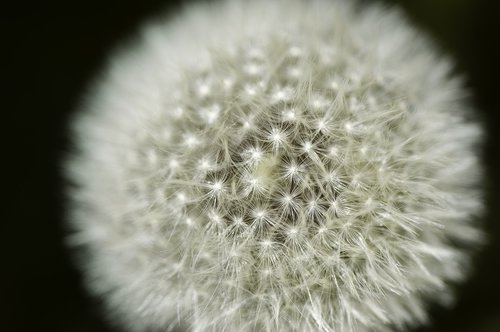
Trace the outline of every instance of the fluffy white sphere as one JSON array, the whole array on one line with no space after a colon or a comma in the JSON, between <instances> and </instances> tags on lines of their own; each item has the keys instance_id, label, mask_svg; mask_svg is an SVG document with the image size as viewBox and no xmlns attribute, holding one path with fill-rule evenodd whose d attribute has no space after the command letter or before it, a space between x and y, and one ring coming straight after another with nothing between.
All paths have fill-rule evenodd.
<instances>
[{"instance_id":1,"label":"fluffy white sphere","mask_svg":"<svg viewBox=\"0 0 500 332\"><path fill-rule=\"evenodd\" d=\"M473 222L482 209L478 187L480 168L475 149L481 134L478 124L470 121L460 80L450 75L450 62L437 55L431 44L406 24L399 13L376 6L360 7L346 1L257 0L191 5L177 18L148 25L135 43L116 55L82 111L73 122L76 150L66 165L70 182L72 244L80 250L90 290L103 297L115 318L132 331L166 330L179 322L194 331L387 331L425 322L427 302L450 302L450 284L463 278L469 256L467 247L481 243L481 233Z\"/></svg>"}]
</instances>

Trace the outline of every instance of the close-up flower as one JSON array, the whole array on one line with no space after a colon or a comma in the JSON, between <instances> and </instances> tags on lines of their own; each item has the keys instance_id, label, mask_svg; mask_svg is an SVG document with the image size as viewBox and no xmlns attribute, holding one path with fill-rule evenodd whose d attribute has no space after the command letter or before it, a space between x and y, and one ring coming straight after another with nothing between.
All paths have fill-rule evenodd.
<instances>
[{"instance_id":1,"label":"close-up flower","mask_svg":"<svg viewBox=\"0 0 500 332\"><path fill-rule=\"evenodd\" d=\"M4 199L0 226L2 271L0 281L1 331L16 332L408 332L500 332L500 223L500 129L498 86L500 49L499 3L488 0L106 0L39 0L7 3L2 7L2 54L6 56L1 74L4 82L2 171Z\"/></svg>"},{"instance_id":2,"label":"close-up flower","mask_svg":"<svg viewBox=\"0 0 500 332\"><path fill-rule=\"evenodd\" d=\"M401 330L428 322L427 306L453 303L452 285L467 276L471 252L482 244L483 237L478 221L483 207L480 185L482 169L477 155L482 131L468 102L462 80L452 73L452 63L425 37L410 26L399 11L378 5L339 1L288 1L223 1L188 5L175 19L157 19L142 29L135 41L116 53L72 121L75 146L65 165L70 184L69 245L76 251L90 290L103 299L114 322L132 331L164 331L179 325L193 331L378 331Z\"/></svg>"}]
</instances>

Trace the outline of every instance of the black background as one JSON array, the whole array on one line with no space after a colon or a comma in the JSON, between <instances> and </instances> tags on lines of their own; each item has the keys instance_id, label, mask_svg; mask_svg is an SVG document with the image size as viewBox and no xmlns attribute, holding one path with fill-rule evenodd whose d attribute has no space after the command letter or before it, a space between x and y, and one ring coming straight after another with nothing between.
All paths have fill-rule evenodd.
<instances>
[{"instance_id":1,"label":"black background","mask_svg":"<svg viewBox=\"0 0 500 332\"><path fill-rule=\"evenodd\" d=\"M180 1L83 0L52 0L0 5L1 28L0 54L7 59L1 65L2 95L0 122L2 147L0 153L3 198L1 207L0 244L0 331L114 331L105 322L99 300L89 298L83 289L78 271L74 268L62 241L64 233L63 221L64 209L60 171L60 159L69 146L65 130L68 117L75 109L91 81L105 65L107 56L117 46L131 36L145 19L161 12L177 15ZM474 103L484 121L488 136L483 155L487 171L485 186L488 208L484 223L491 243L475 259L475 274L457 291L459 300L452 310L432 309L432 326L418 331L500 331L500 243L499 210L500 203L498 166L500 153L498 142L500 99L499 5L493 0L385 0L387 4L400 4L415 24L425 31L448 53L457 59L459 71L467 75L469 86L474 95Z\"/></svg>"}]
</instances>

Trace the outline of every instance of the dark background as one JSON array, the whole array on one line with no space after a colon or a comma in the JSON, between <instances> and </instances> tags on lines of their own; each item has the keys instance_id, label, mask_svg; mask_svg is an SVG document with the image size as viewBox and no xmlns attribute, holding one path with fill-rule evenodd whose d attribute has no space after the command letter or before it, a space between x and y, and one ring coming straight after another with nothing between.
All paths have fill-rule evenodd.
<instances>
[{"instance_id":1,"label":"dark background","mask_svg":"<svg viewBox=\"0 0 500 332\"><path fill-rule=\"evenodd\" d=\"M46 0L0 5L1 27L0 54L8 59L2 62L0 74L3 82L0 127L2 135L0 157L3 193L0 229L0 331L113 331L103 320L99 300L89 298L83 289L78 271L74 268L62 242L64 231L62 189L60 158L69 146L65 131L68 116L74 111L90 82L103 67L110 52L134 33L142 21L165 10L175 16L181 1L81 0ZM474 95L474 103L484 121L488 135L484 153L484 162L487 167L486 188L488 210L484 221L491 242L475 260L475 274L457 291L459 300L452 310L432 309L433 326L418 331L463 331L500 332L500 277L499 176L499 123L500 97L499 6L495 0L385 0L389 4L397 3L403 7L413 22L430 35L446 52L457 58L459 71L468 75L468 84Z\"/></svg>"}]
</instances>

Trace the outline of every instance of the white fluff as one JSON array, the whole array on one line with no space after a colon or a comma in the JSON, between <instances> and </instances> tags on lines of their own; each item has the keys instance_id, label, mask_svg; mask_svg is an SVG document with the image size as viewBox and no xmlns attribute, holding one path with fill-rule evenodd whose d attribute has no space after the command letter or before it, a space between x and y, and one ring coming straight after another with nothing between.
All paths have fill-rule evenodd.
<instances>
[{"instance_id":1,"label":"white fluff","mask_svg":"<svg viewBox=\"0 0 500 332\"><path fill-rule=\"evenodd\" d=\"M192 5L174 20L154 23L145 28L136 43L116 55L73 124L76 149L66 165L70 182L71 244L79 249L90 289L105 299L114 319L131 331L166 330L179 322L193 331L390 331L425 322L427 303L451 301L450 284L465 277L470 248L481 243L482 236L474 221L483 209L478 185L481 173L476 150L482 130L471 121L460 80L450 76L450 62L437 54L430 43L408 26L399 13L372 5L362 8L346 1L254 0Z\"/></svg>"}]
</instances>

